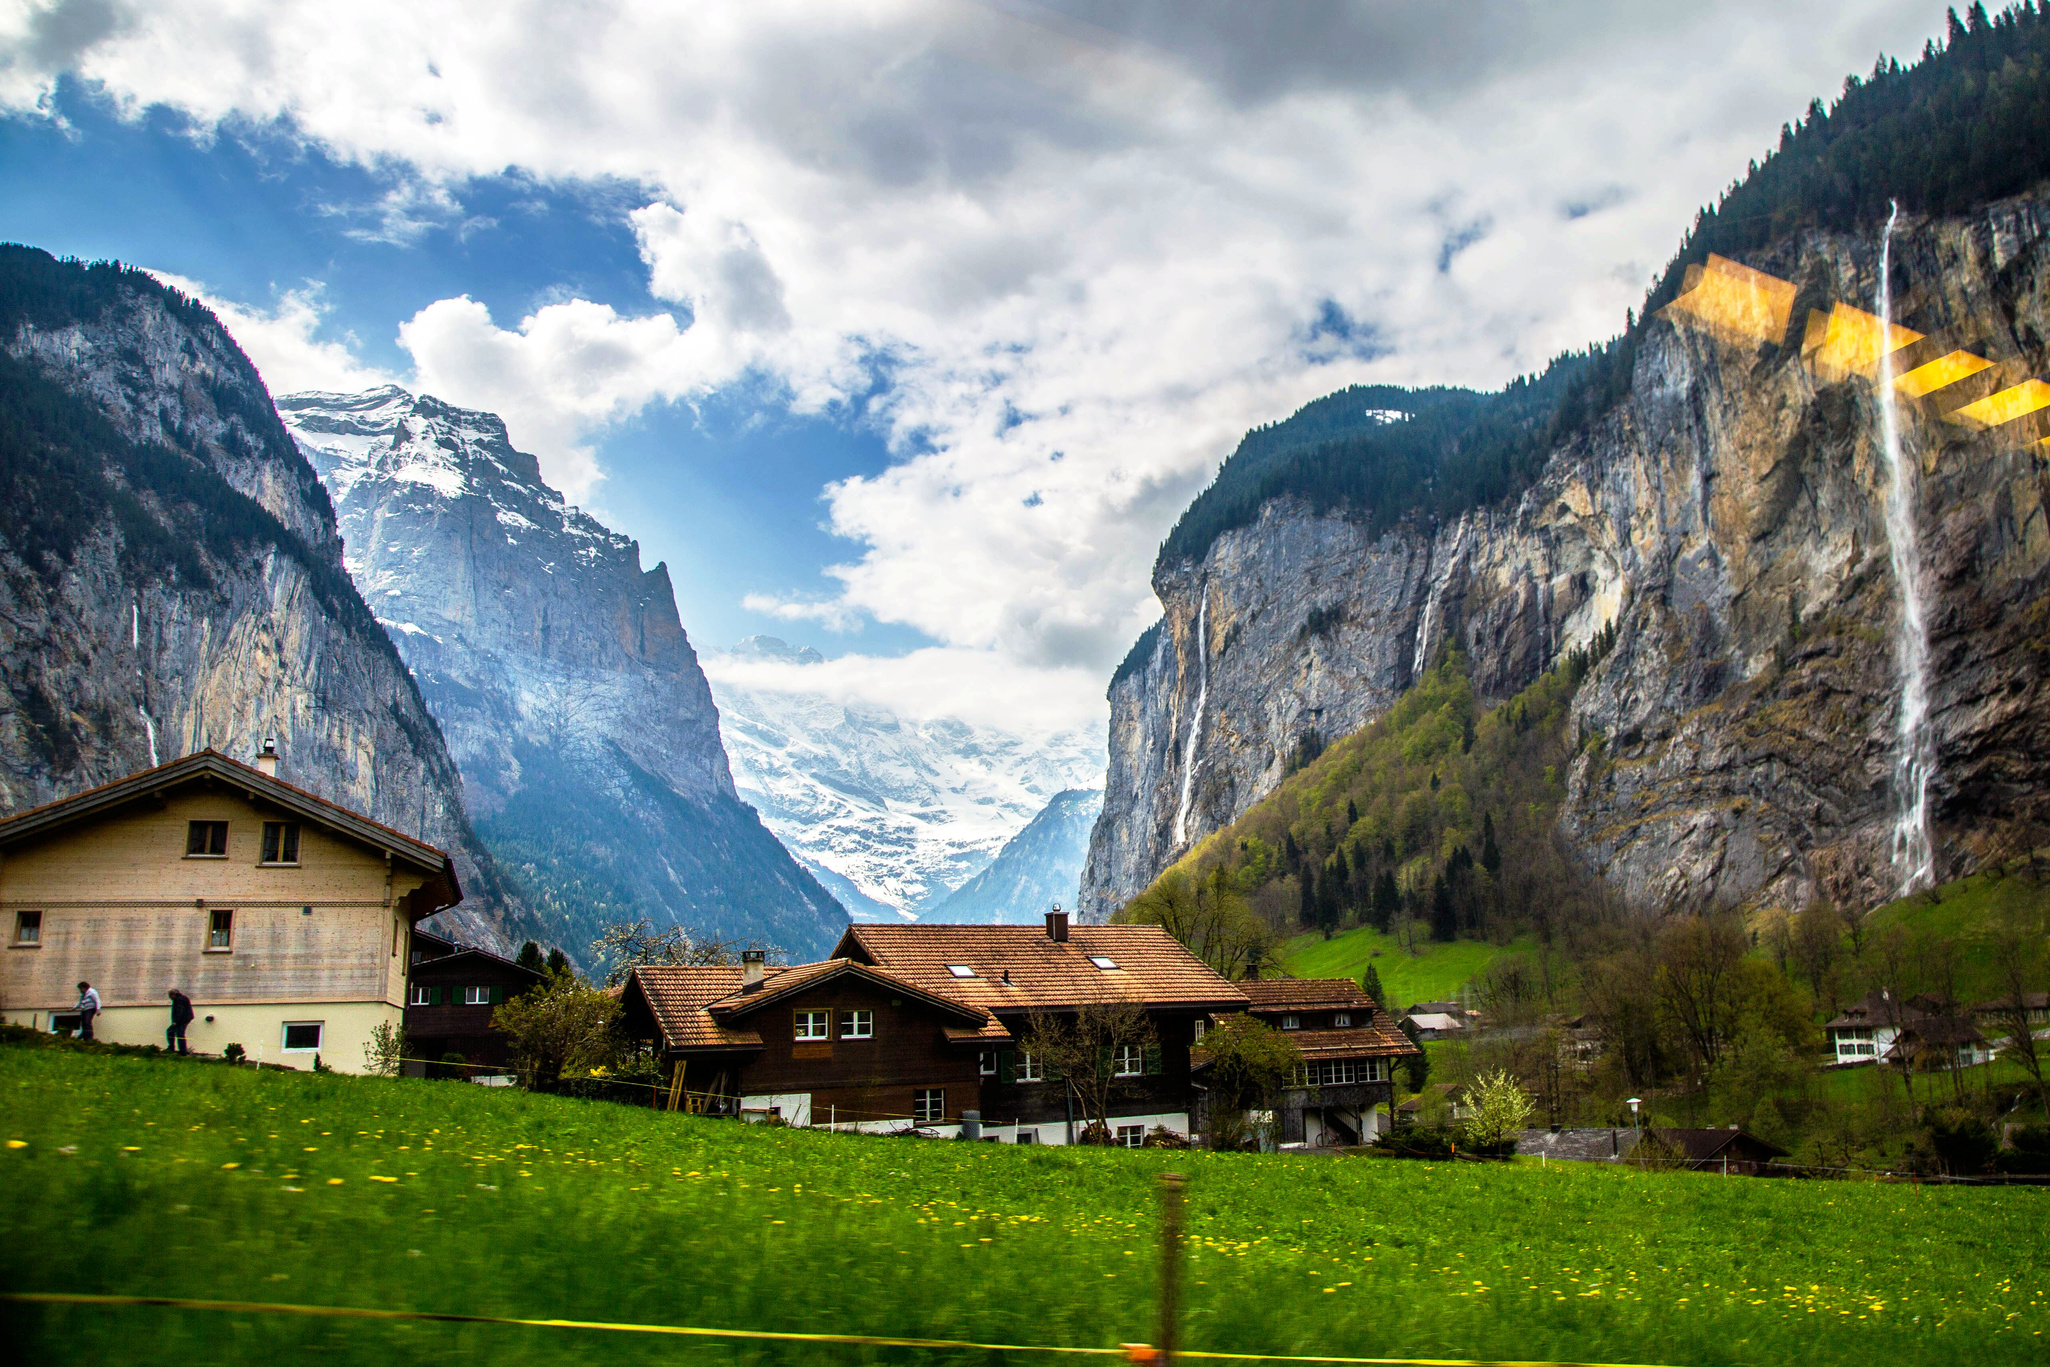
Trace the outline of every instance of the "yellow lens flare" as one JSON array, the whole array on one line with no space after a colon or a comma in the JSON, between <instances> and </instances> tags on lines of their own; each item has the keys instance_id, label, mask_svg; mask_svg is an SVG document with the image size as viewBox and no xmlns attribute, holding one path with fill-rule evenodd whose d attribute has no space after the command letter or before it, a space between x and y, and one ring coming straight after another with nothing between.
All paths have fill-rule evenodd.
<instances>
[{"instance_id":1,"label":"yellow lens flare","mask_svg":"<svg viewBox=\"0 0 2050 1367\"><path fill-rule=\"evenodd\" d=\"M1687 271L1682 292L1665 310L1675 321L1699 327L1728 340L1753 343L1778 342L1785 336L1797 288L1794 284L1711 253L1706 266L1692 264Z\"/></svg>"},{"instance_id":2,"label":"yellow lens flare","mask_svg":"<svg viewBox=\"0 0 2050 1367\"><path fill-rule=\"evenodd\" d=\"M1900 375L1896 382L1896 390L1909 398L1920 398L1990 368L1992 363L1976 355L1960 350L1938 358Z\"/></svg>"},{"instance_id":3,"label":"yellow lens flare","mask_svg":"<svg viewBox=\"0 0 2050 1367\"><path fill-rule=\"evenodd\" d=\"M1999 427L2050 406L2050 385L2032 378L1961 407L1945 415L1947 420L1984 428Z\"/></svg>"},{"instance_id":4,"label":"yellow lens flare","mask_svg":"<svg viewBox=\"0 0 2050 1367\"><path fill-rule=\"evenodd\" d=\"M1827 316L1812 310L1807 323L1802 352L1815 371L1827 378L1839 379L1854 374L1870 379L1876 378L1881 357L1923 339L1924 333L1883 321L1876 316L1838 301Z\"/></svg>"}]
</instances>

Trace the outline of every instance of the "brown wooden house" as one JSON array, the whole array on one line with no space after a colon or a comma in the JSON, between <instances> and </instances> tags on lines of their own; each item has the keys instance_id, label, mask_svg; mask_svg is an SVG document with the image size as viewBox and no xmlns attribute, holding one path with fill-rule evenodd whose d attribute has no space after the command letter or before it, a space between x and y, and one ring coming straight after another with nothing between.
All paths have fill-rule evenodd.
<instances>
[{"instance_id":1,"label":"brown wooden house","mask_svg":"<svg viewBox=\"0 0 2050 1367\"><path fill-rule=\"evenodd\" d=\"M1029 1015L1073 1013L1086 1004L1125 999L1142 1004L1158 1037L1156 1046L1116 1059L1110 1125L1117 1141L1134 1145L1156 1126L1189 1133L1192 1105L1189 1054L1198 1023L1214 1012L1244 1009L1246 998L1158 927L1076 926L1057 912L1040 927L921 925L851 927L825 962L776 969L751 962L739 968L643 967L629 978L623 1000L627 1030L656 1041L698 1109L724 1114L773 1115L787 1123L878 1131L914 1128L938 1134L958 1134L966 1112L987 1136L1007 1142L1072 1143L1084 1120L1071 1089L1024 1048Z\"/></svg>"},{"instance_id":2,"label":"brown wooden house","mask_svg":"<svg viewBox=\"0 0 2050 1367\"><path fill-rule=\"evenodd\" d=\"M437 937L417 936L414 944L418 956L410 967L405 1018L409 1061L403 1068L407 1076L443 1075L469 1077L510 1070L511 1060L505 1035L492 1024L493 1012L506 1001L543 983L544 975L498 955L473 947L458 946ZM435 945L448 945L448 953L432 953Z\"/></svg>"},{"instance_id":3,"label":"brown wooden house","mask_svg":"<svg viewBox=\"0 0 2050 1367\"><path fill-rule=\"evenodd\" d=\"M1275 1117L1278 1144L1330 1147L1368 1143L1385 1127L1377 1108L1394 1103L1392 1069L1418 1052L1391 1017L1351 979L1282 979L1238 982L1253 1017L1286 1035L1302 1054L1303 1064L1293 1085L1280 1096Z\"/></svg>"}]
</instances>

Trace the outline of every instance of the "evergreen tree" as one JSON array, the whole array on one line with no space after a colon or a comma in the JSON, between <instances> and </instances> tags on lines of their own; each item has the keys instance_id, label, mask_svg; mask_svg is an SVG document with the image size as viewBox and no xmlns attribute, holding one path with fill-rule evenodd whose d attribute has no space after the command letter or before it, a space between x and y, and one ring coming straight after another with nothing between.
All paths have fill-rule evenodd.
<instances>
[{"instance_id":1,"label":"evergreen tree","mask_svg":"<svg viewBox=\"0 0 2050 1367\"><path fill-rule=\"evenodd\" d=\"M1372 909L1375 925L1385 931L1402 908L1401 894L1392 870L1384 868L1376 883L1373 896Z\"/></svg>"},{"instance_id":2,"label":"evergreen tree","mask_svg":"<svg viewBox=\"0 0 2050 1367\"><path fill-rule=\"evenodd\" d=\"M546 969L552 975L563 975L571 973L571 965L565 953L558 947L549 949L546 959Z\"/></svg>"},{"instance_id":3,"label":"evergreen tree","mask_svg":"<svg viewBox=\"0 0 2050 1367\"><path fill-rule=\"evenodd\" d=\"M519 966L538 973L544 970L544 961L542 952L535 941L527 940L521 946L514 960Z\"/></svg>"},{"instance_id":4,"label":"evergreen tree","mask_svg":"<svg viewBox=\"0 0 2050 1367\"><path fill-rule=\"evenodd\" d=\"M1434 880L1430 908L1431 934L1434 940L1448 942L1456 939L1458 927L1451 886L1442 871Z\"/></svg>"},{"instance_id":5,"label":"evergreen tree","mask_svg":"<svg viewBox=\"0 0 2050 1367\"><path fill-rule=\"evenodd\" d=\"M1361 990L1378 1005L1386 1007L1386 1000L1377 969L1370 962L1364 969L1361 976Z\"/></svg>"},{"instance_id":6,"label":"evergreen tree","mask_svg":"<svg viewBox=\"0 0 2050 1367\"><path fill-rule=\"evenodd\" d=\"M1482 850L1480 861L1482 866L1492 876L1497 874L1501 865L1501 854L1497 843L1494 825L1491 814L1484 814Z\"/></svg>"}]
</instances>

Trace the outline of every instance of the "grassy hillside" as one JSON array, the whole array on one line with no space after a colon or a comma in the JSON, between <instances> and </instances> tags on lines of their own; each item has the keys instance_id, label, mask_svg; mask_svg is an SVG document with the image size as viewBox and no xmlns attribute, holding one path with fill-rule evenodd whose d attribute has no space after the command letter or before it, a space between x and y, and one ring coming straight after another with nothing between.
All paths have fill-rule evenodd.
<instances>
[{"instance_id":1,"label":"grassy hillside","mask_svg":"<svg viewBox=\"0 0 2050 1367\"><path fill-rule=\"evenodd\" d=\"M1403 942L1504 936L1514 926L1555 923L1586 893L1585 881L1559 847L1555 827L1567 766L1576 751L1568 736L1568 705L1591 656L1580 653L1503 705L1483 712L1456 651L1424 674L1382 718L1322 749L1312 743L1297 755L1298 771L1231 825L1211 835L1163 874L1226 888L1246 898L1260 918L1279 933L1364 926L1398 934Z\"/></svg>"},{"instance_id":2,"label":"grassy hillside","mask_svg":"<svg viewBox=\"0 0 2050 1367\"><path fill-rule=\"evenodd\" d=\"M1027 1149L767 1129L447 1083L334 1077L9 1046L0 1050L1 1275L7 1287L737 1327L966 1337L999 1342L1101 1346L1152 1337L1154 1178L1168 1168L1189 1174L1188 1346L1217 1350L1632 1362L2019 1363L2040 1361L2050 1263L2038 1234L2050 1209L2043 1191L1747 1181L1550 1166L1442 1166L1379 1160ZM454 1361L975 1361L971 1355L660 1340L532 1328L305 1320L169 1309L9 1309L10 1328L27 1361L207 1363Z\"/></svg>"},{"instance_id":3,"label":"grassy hillside","mask_svg":"<svg viewBox=\"0 0 2050 1367\"><path fill-rule=\"evenodd\" d=\"M1870 913L1868 936L1878 938L1891 926L1900 925L1923 946L1946 942L1955 946L1957 956L1956 995L1968 1003L2004 995L2006 989L1998 982L1991 952L1993 935L2004 920L2014 916L2032 920L2039 933L2050 930L2050 861L2044 861L2042 883L2027 875L2021 864L1999 868L1883 905Z\"/></svg>"},{"instance_id":4,"label":"grassy hillside","mask_svg":"<svg viewBox=\"0 0 2050 1367\"><path fill-rule=\"evenodd\" d=\"M1317 932L1296 937L1282 947L1283 970L1297 977L1358 977L1371 965L1379 976L1391 1010L1421 1002L1456 999L1459 989L1502 955L1527 951L1531 946L1530 936L1520 937L1504 945L1468 940L1441 943L1419 940L1413 953L1394 937L1369 926L1358 926L1327 939Z\"/></svg>"}]
</instances>

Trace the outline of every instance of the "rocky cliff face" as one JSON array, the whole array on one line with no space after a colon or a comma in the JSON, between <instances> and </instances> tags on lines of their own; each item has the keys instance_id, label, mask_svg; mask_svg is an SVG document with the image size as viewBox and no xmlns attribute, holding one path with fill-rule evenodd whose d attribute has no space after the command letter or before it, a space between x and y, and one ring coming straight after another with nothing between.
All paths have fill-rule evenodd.
<instances>
[{"instance_id":1,"label":"rocky cliff face","mask_svg":"<svg viewBox=\"0 0 2050 1367\"><path fill-rule=\"evenodd\" d=\"M139 273L59 262L38 251L13 247L0 254L0 419L4 419L5 514L0 531L0 811L17 811L209 746L248 760L266 735L280 739L283 778L453 852L466 901L436 920L441 930L498 947L534 930L530 916L467 824L457 770L405 667L344 576L333 510L318 480L278 422L258 375L213 317Z\"/></svg>"},{"instance_id":2,"label":"rocky cliff face","mask_svg":"<svg viewBox=\"0 0 2050 1367\"><path fill-rule=\"evenodd\" d=\"M531 886L562 940L578 953L607 921L645 919L772 941L795 954L822 953L846 925L845 912L787 854L736 795L710 690L680 621L665 566L642 571L637 543L610 530L545 485L534 457L512 447L501 419L386 387L356 395L303 394L280 397L278 410L332 492L347 550L347 568L410 665L460 767L470 810L486 843Z\"/></svg>"},{"instance_id":3,"label":"rocky cliff face","mask_svg":"<svg viewBox=\"0 0 2050 1367\"><path fill-rule=\"evenodd\" d=\"M1479 509L1448 526L1405 526L1369 543L1344 515L1312 516L1283 497L1266 504L1257 524L1222 534L1199 562L1162 563L1154 578L1166 617L1151 656L1113 685L1109 786L1083 881L1083 915L1105 917L1197 839L1231 821L1277 784L1305 734L1334 737L1373 719L1447 642L1467 651L1480 692L1498 702L1613 622L1617 641L1576 697L1575 725L1591 742L1573 768L1562 826L1586 861L1640 906L1751 901L1795 906L1817 892L1860 903L1893 893L1902 875L1890 852L1897 808L1900 592L1889 558L1877 388L1870 379L1819 374L1801 359L1803 324L1811 308L1873 307L1881 242L1877 229L1864 238L1815 233L1782 242L1744 262L1799 286L1789 333L1781 344L1744 345L1660 319L1645 333L1628 399L1554 450L1538 480L1513 505ZM1915 518L1928 581L1931 709L1937 765L1929 799L1941 874L1967 870L1988 845L2041 818L2050 747L2043 672L2050 543L2043 458L2027 422L1982 432L1907 406L1902 443L1921 471ZM1968 219L1902 222L1892 242L1895 321L2029 373L2050 365L2050 199L2003 201Z\"/></svg>"},{"instance_id":4,"label":"rocky cliff face","mask_svg":"<svg viewBox=\"0 0 2050 1367\"><path fill-rule=\"evenodd\" d=\"M824 664L817 651L757 635L709 662L741 793L790 849L825 881L857 917L918 918L991 861L1058 793L1095 782L1103 761L1099 738L1076 731L1037 741L952 718L917 720L805 687L805 666ZM764 675L760 665L783 667Z\"/></svg>"}]
</instances>

